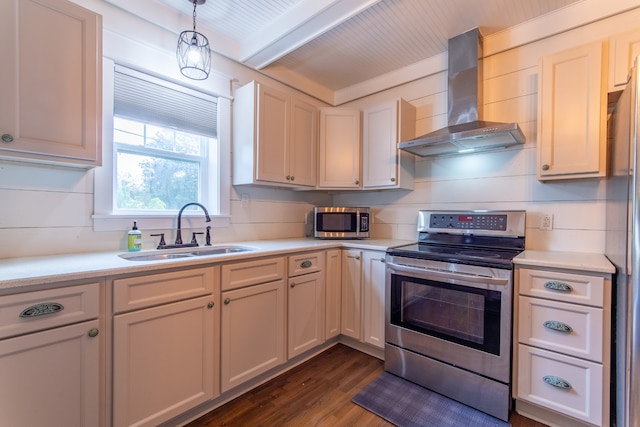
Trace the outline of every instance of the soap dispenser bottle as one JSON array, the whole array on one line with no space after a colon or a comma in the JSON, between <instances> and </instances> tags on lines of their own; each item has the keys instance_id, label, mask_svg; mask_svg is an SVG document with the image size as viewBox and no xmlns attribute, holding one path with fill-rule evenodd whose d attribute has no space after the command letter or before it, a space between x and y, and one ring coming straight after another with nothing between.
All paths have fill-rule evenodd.
<instances>
[{"instance_id":1,"label":"soap dispenser bottle","mask_svg":"<svg viewBox=\"0 0 640 427\"><path fill-rule=\"evenodd\" d=\"M142 232L138 229L136 221L134 221L132 229L128 233L128 251L133 252L141 250L142 242Z\"/></svg>"}]
</instances>

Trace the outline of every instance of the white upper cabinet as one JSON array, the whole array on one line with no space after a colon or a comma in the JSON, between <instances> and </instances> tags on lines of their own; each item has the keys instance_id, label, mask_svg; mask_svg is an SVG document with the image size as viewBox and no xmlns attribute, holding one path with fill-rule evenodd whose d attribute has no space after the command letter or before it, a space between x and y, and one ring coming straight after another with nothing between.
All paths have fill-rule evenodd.
<instances>
[{"instance_id":1,"label":"white upper cabinet","mask_svg":"<svg viewBox=\"0 0 640 427\"><path fill-rule=\"evenodd\" d=\"M404 140L412 139L415 134L415 107L403 99L397 99L364 109L363 114L363 189L388 189L393 188L414 189L413 180L415 157L411 154L398 149L398 143Z\"/></svg>"},{"instance_id":2,"label":"white upper cabinet","mask_svg":"<svg viewBox=\"0 0 640 427\"><path fill-rule=\"evenodd\" d=\"M549 180L602 177L606 175L606 136L607 80L607 45L602 42L595 42L543 57L540 62L538 88L538 107L537 178L542 181Z\"/></svg>"},{"instance_id":3,"label":"white upper cabinet","mask_svg":"<svg viewBox=\"0 0 640 427\"><path fill-rule=\"evenodd\" d=\"M609 92L613 91L622 90L626 84L630 69L632 68L635 59L640 53L640 30L635 30L611 37L610 42L611 49L610 60Z\"/></svg>"},{"instance_id":4,"label":"white upper cabinet","mask_svg":"<svg viewBox=\"0 0 640 427\"><path fill-rule=\"evenodd\" d=\"M360 110L341 108L322 108L320 112L319 165L319 172L318 187L333 189L359 189L361 185L361 114Z\"/></svg>"},{"instance_id":5,"label":"white upper cabinet","mask_svg":"<svg viewBox=\"0 0 640 427\"><path fill-rule=\"evenodd\" d=\"M0 70L0 157L12 159L86 167L101 166L101 129L102 110L101 103L102 17L67 0L3 0L0 4L0 53L5 64Z\"/></svg>"},{"instance_id":6,"label":"white upper cabinet","mask_svg":"<svg viewBox=\"0 0 640 427\"><path fill-rule=\"evenodd\" d=\"M254 81L234 91L233 125L233 185L258 184L279 186L316 187L317 108L284 92Z\"/></svg>"}]
</instances>

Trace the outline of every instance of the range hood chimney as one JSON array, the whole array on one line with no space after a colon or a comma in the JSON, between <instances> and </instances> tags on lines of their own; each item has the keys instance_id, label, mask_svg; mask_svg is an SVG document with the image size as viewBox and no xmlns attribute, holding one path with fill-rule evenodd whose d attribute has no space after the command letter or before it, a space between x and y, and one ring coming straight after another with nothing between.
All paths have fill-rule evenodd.
<instances>
[{"instance_id":1,"label":"range hood chimney","mask_svg":"<svg viewBox=\"0 0 640 427\"><path fill-rule=\"evenodd\" d=\"M524 135L517 123L499 123L480 120L482 116L482 53L481 36L478 27L448 40L448 123L447 127L399 144L399 148L422 157L458 154L490 150L525 143Z\"/></svg>"}]
</instances>

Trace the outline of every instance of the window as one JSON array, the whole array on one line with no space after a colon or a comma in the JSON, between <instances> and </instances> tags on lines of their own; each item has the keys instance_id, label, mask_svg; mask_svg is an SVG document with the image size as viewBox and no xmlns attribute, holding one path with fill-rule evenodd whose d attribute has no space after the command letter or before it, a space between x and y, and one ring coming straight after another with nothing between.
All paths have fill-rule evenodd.
<instances>
[{"instance_id":1,"label":"window","mask_svg":"<svg viewBox=\"0 0 640 427\"><path fill-rule=\"evenodd\" d=\"M103 148L104 158L102 171L96 171L96 214L94 218L94 230L122 230L122 224L129 224L131 219L143 218L147 228L169 228L179 209L188 202L198 202L206 206L212 216L225 217L228 204L228 182L225 178L229 159L224 129L219 129L220 119L229 108L228 100L216 97L123 67L112 65L104 75L105 86L111 86L110 93L104 89L105 103ZM105 226L104 221L113 223L114 218L120 220L117 226Z\"/></svg>"}]
</instances>

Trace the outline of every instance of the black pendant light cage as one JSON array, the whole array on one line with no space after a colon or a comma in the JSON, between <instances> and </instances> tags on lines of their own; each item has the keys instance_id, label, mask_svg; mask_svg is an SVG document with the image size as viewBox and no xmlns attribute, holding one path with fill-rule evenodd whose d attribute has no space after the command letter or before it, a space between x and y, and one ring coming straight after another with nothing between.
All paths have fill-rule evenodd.
<instances>
[{"instance_id":1,"label":"black pendant light cage","mask_svg":"<svg viewBox=\"0 0 640 427\"><path fill-rule=\"evenodd\" d=\"M203 80L207 78L209 74L211 65L211 55L209 42L206 36L196 31L196 6L204 4L207 0L186 0L193 4L193 31L184 31L179 35L176 53L178 64L183 75L191 79L198 80Z\"/></svg>"}]
</instances>

